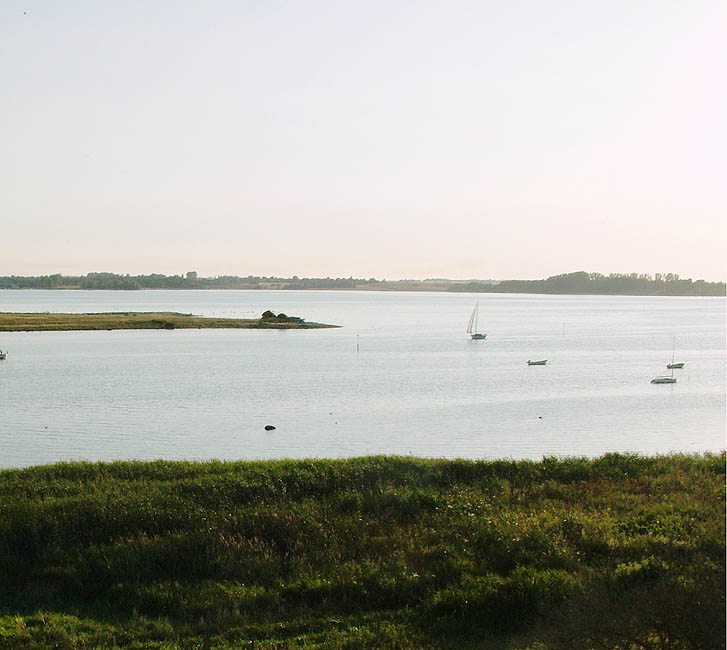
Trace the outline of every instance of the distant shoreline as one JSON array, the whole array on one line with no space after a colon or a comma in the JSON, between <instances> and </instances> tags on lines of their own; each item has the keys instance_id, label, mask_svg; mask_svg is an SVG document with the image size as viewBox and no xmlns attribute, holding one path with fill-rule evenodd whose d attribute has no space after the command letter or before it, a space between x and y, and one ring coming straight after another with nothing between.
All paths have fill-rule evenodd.
<instances>
[{"instance_id":1,"label":"distant shoreline","mask_svg":"<svg viewBox=\"0 0 727 650\"><path fill-rule=\"evenodd\" d=\"M550 277L542 280L452 280L443 278L422 280L388 280L345 278L285 278L258 276L235 276L199 277L195 272L170 276L159 274L130 276L111 273L89 273L84 276L65 276L58 274L36 277L14 276L0 276L0 289L87 290L140 290L144 289L227 290L329 290L488 293L576 295L661 296L727 296L725 282L709 282L702 280L682 279L676 274L606 274L579 271Z\"/></svg>"},{"instance_id":2,"label":"distant shoreline","mask_svg":"<svg viewBox=\"0 0 727 650\"><path fill-rule=\"evenodd\" d=\"M303 321L303 319L281 315L255 319L211 318L171 312L130 312L73 314L69 313L24 313L0 312L0 331L8 332L27 331L70 331L93 330L150 329L309 329L332 328L338 326Z\"/></svg>"},{"instance_id":3,"label":"distant shoreline","mask_svg":"<svg viewBox=\"0 0 727 650\"><path fill-rule=\"evenodd\" d=\"M141 287L132 289L128 288L87 288L71 286L47 287L0 287L0 291L117 291L122 292L155 291L289 291L310 292L317 291L403 293L463 293L525 295L582 296L645 297L727 297L727 292L676 292L672 293L660 292L607 292L585 291L510 290L481 287L463 289L447 286L421 284L411 285L400 280L390 282L382 282L383 286L329 287L293 287L267 286L245 287Z\"/></svg>"}]
</instances>

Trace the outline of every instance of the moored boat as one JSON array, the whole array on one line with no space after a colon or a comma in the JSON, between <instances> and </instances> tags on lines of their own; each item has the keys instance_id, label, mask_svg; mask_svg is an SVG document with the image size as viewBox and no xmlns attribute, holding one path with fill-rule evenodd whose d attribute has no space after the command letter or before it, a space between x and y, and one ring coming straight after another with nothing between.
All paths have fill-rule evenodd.
<instances>
[{"instance_id":1,"label":"moored boat","mask_svg":"<svg viewBox=\"0 0 727 650\"><path fill-rule=\"evenodd\" d=\"M478 332L478 302L476 302L475 306L469 319L467 327L466 332L470 334L472 340L482 340L486 338L487 334Z\"/></svg>"},{"instance_id":2,"label":"moored boat","mask_svg":"<svg viewBox=\"0 0 727 650\"><path fill-rule=\"evenodd\" d=\"M661 376L653 378L650 383L655 384L673 384L677 383L677 379L674 375L674 369L684 368L684 362L674 362L675 352L675 339L674 337L672 357L672 362L667 364L667 369L671 370L670 376Z\"/></svg>"},{"instance_id":3,"label":"moored boat","mask_svg":"<svg viewBox=\"0 0 727 650\"><path fill-rule=\"evenodd\" d=\"M542 360L534 361L528 360L527 363L528 366L537 365L541 365L543 366L547 364L547 358L546 360Z\"/></svg>"}]
</instances>

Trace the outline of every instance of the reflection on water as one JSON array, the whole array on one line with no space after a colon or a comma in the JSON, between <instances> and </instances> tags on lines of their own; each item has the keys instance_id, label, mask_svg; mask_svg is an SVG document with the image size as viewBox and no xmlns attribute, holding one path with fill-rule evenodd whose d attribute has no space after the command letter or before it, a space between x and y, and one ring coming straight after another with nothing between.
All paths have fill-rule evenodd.
<instances>
[{"instance_id":1,"label":"reflection on water","mask_svg":"<svg viewBox=\"0 0 727 650\"><path fill-rule=\"evenodd\" d=\"M300 331L208 330L0 333L0 349L10 348L10 358L0 363L0 467L14 467L75 459L247 459L297 457L339 457L378 454L479 458L540 458L544 455L598 455L610 451L663 452L720 450L725 447L725 299L480 295L480 328L489 334L485 341L470 341L464 330L476 296L465 294L335 292L191 291L89 292L0 291L0 311L173 311L222 316L256 316L268 309L344 326L340 329ZM677 361L687 361L675 386L649 384L670 360L675 336ZM527 367L526 360L548 358L548 365Z\"/></svg>"}]
</instances>

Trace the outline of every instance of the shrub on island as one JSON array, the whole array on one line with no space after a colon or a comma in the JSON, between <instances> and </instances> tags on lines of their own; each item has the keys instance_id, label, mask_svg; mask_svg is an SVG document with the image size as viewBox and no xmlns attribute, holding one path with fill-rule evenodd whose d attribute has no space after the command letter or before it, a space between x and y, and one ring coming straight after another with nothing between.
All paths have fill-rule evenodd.
<instances>
[{"instance_id":1,"label":"shrub on island","mask_svg":"<svg viewBox=\"0 0 727 650\"><path fill-rule=\"evenodd\" d=\"M261 319L264 321L273 321L284 323L301 323L305 321L301 317L289 316L281 312L276 317L275 313L267 309L262 315Z\"/></svg>"}]
</instances>

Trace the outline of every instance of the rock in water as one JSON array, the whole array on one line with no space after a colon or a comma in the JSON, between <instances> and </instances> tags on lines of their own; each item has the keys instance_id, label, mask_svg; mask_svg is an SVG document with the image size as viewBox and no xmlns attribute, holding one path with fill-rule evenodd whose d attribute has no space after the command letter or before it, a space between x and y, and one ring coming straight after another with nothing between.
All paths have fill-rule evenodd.
<instances>
[{"instance_id":1,"label":"rock in water","mask_svg":"<svg viewBox=\"0 0 727 650\"><path fill-rule=\"evenodd\" d=\"M275 426L271 425L267 425L264 427L266 431L276 430L275 429L277 428Z\"/></svg>"}]
</instances>

